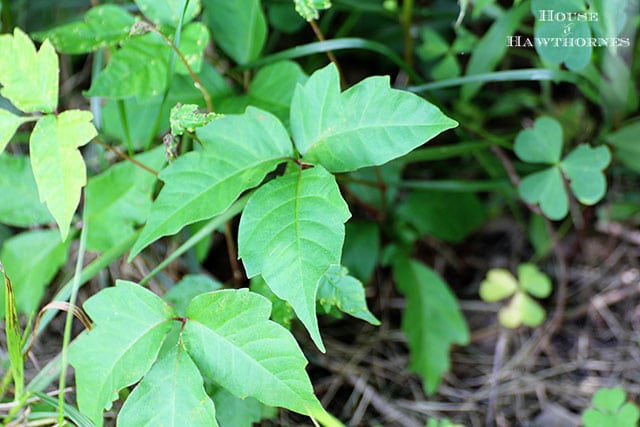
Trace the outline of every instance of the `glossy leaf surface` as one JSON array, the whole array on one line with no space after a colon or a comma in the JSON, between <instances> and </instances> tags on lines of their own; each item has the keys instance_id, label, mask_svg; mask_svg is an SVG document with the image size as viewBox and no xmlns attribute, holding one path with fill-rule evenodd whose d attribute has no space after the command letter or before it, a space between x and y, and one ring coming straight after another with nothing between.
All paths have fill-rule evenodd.
<instances>
[{"instance_id":1,"label":"glossy leaf surface","mask_svg":"<svg viewBox=\"0 0 640 427\"><path fill-rule=\"evenodd\" d=\"M242 192L259 184L268 173L287 157L292 155L292 148L286 131L280 122L269 113L251 107L242 115L229 115L214 121L203 127L197 129L197 134L203 144L203 148L179 157L160 173L159 177L165 185L154 203L147 223L131 252L130 259L159 237L176 233L186 225L212 217L223 212L237 199Z\"/></svg>"},{"instance_id":2,"label":"glossy leaf surface","mask_svg":"<svg viewBox=\"0 0 640 427\"><path fill-rule=\"evenodd\" d=\"M316 315L316 297L319 281L330 265L339 264L344 238L344 223L350 216L347 206L341 196L334 177L319 165L311 169L294 171L271 181L258 189L250 199L241 218L238 239L239 253L249 277L261 274L273 292L279 297L290 303L320 349L324 350L319 332Z\"/></svg>"},{"instance_id":3,"label":"glossy leaf surface","mask_svg":"<svg viewBox=\"0 0 640 427\"><path fill-rule=\"evenodd\" d=\"M188 321L185 326L183 336L187 350L203 374L239 398L253 397L270 406L280 406L306 415L314 408L320 407L304 368L307 363L293 336L281 326L269 320L271 308L268 300L247 290L223 290L197 296L191 303L187 310Z\"/></svg>"},{"instance_id":4,"label":"glossy leaf surface","mask_svg":"<svg viewBox=\"0 0 640 427\"><path fill-rule=\"evenodd\" d=\"M79 149L97 135L97 131L91 122L94 116L88 111L70 110L63 112L56 116L51 115L45 116L39 119L31 135L29 144L31 157L31 162L41 201L45 202L49 210L57 222L63 241L67 237L71 220L80 200L81 189L86 183L86 170L84 160Z\"/></svg>"},{"instance_id":5,"label":"glossy leaf surface","mask_svg":"<svg viewBox=\"0 0 640 427\"><path fill-rule=\"evenodd\" d=\"M312 75L304 86L299 85L294 94L291 107L291 126L296 146L307 162L318 163L331 172L346 172L369 166L380 165L405 154L446 130L457 126L457 122L447 117L436 107L414 94L390 88L388 77L369 77L341 94L338 72L334 65L330 64Z\"/></svg>"},{"instance_id":6,"label":"glossy leaf surface","mask_svg":"<svg viewBox=\"0 0 640 427\"><path fill-rule=\"evenodd\" d=\"M170 319L176 315L174 310L153 293L134 283L125 281L118 281L116 287L105 289L85 302L83 307L94 323L93 329L80 336L70 350L70 361L76 371L77 398L79 409L95 423L102 426L102 410L110 407L113 400L117 399L119 390L137 382L147 373L155 361L164 340L173 325Z\"/></svg>"},{"instance_id":7,"label":"glossy leaf surface","mask_svg":"<svg viewBox=\"0 0 640 427\"><path fill-rule=\"evenodd\" d=\"M54 112L58 102L58 58L50 42L45 41L37 52L32 41L23 31L16 27L13 34L0 35L0 58L4 58L0 63L0 84L4 87L0 88L0 94L10 100L14 106L25 112Z\"/></svg>"}]
</instances>

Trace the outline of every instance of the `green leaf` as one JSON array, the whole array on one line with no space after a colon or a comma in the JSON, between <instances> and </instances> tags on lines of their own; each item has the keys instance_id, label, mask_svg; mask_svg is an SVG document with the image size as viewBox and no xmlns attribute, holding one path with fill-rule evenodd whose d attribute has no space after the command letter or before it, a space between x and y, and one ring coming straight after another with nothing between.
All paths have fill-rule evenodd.
<instances>
[{"instance_id":1,"label":"green leaf","mask_svg":"<svg viewBox=\"0 0 640 427\"><path fill-rule=\"evenodd\" d=\"M334 64L330 64L312 75L304 86L298 85L294 94L291 107L291 126L296 146L306 161L320 164L331 172L345 172L368 166L380 165L405 154L447 129L457 126L457 122L446 117L438 108L414 94L390 88L388 77L369 77L341 94L338 72Z\"/></svg>"},{"instance_id":2,"label":"green leaf","mask_svg":"<svg viewBox=\"0 0 640 427\"><path fill-rule=\"evenodd\" d=\"M297 63L290 61L281 61L263 67L258 71L249 88L248 95L230 98L218 104L219 112L237 112L238 109L243 110L246 105L252 105L270 112L275 115L287 126L289 122L290 108L291 101L297 84L303 84L307 79L306 75Z\"/></svg>"},{"instance_id":3,"label":"green leaf","mask_svg":"<svg viewBox=\"0 0 640 427\"><path fill-rule=\"evenodd\" d=\"M448 53L450 48L449 44L442 36L439 32L434 29L425 26L421 31L421 38L423 42L416 50L416 54L422 59L426 61L438 59Z\"/></svg>"},{"instance_id":4,"label":"green leaf","mask_svg":"<svg viewBox=\"0 0 640 427\"><path fill-rule=\"evenodd\" d=\"M598 37L616 37L621 33L629 16L626 10L627 0L589 0L590 11L597 13L598 19L592 23L592 27L595 33Z\"/></svg>"},{"instance_id":5,"label":"green leaf","mask_svg":"<svg viewBox=\"0 0 640 427\"><path fill-rule=\"evenodd\" d=\"M188 318L183 333L185 347L204 375L214 381L239 398L254 397L266 405L283 407L302 414L308 414L314 409L322 409L315 395L305 369L307 362L292 335L283 327L268 320L271 310L270 304L266 298L245 290L222 290L198 296L191 303L187 311Z\"/></svg>"},{"instance_id":6,"label":"green leaf","mask_svg":"<svg viewBox=\"0 0 640 427\"><path fill-rule=\"evenodd\" d=\"M36 230L23 232L3 242L0 257L5 267L7 274L11 277L18 311L27 314L32 314L37 310L45 289L49 285L61 266L65 264L67 257L68 242L61 242L59 233L55 230ZM1 311L4 304L0 304Z\"/></svg>"},{"instance_id":7,"label":"green leaf","mask_svg":"<svg viewBox=\"0 0 640 427\"><path fill-rule=\"evenodd\" d=\"M135 96L140 101L149 99L162 93L167 86L168 76L167 62L169 57L169 50L158 34L149 33L141 36L133 36L122 42L122 48L115 51L112 55L108 65L93 81L85 96L102 96L114 99L123 99Z\"/></svg>"},{"instance_id":8,"label":"green leaf","mask_svg":"<svg viewBox=\"0 0 640 427\"><path fill-rule=\"evenodd\" d=\"M363 284L357 279L349 275L347 269L339 265L331 265L320 280L317 293L317 300L327 312L334 306L343 312L352 316L363 320L373 325L379 325L380 321L370 312L367 306L365 293Z\"/></svg>"},{"instance_id":9,"label":"green leaf","mask_svg":"<svg viewBox=\"0 0 640 427\"><path fill-rule=\"evenodd\" d=\"M116 45L128 37L132 26L136 20L132 15L120 6L105 4L90 9L84 16L84 21L70 23L57 27L51 30L35 34L34 38L41 40L49 39L58 52L69 54L79 54L92 52L99 49Z\"/></svg>"},{"instance_id":10,"label":"green leaf","mask_svg":"<svg viewBox=\"0 0 640 427\"><path fill-rule=\"evenodd\" d=\"M344 237L344 223L350 216L348 208L340 193L334 177L319 165L311 169L300 170L275 179L259 188L249 200L240 221L238 241L239 253L249 277L261 274L273 292L282 299L289 302L319 348L324 352L316 317L316 297L319 281L330 265L339 263Z\"/></svg>"},{"instance_id":11,"label":"green leaf","mask_svg":"<svg viewBox=\"0 0 640 427\"><path fill-rule=\"evenodd\" d=\"M216 416L220 427L253 427L255 423L261 421L268 412L270 408L273 412L276 408L266 407L257 400L253 398L240 399L230 393L223 388L218 388L214 392L210 394L216 406L217 410Z\"/></svg>"},{"instance_id":12,"label":"green leaf","mask_svg":"<svg viewBox=\"0 0 640 427\"><path fill-rule=\"evenodd\" d=\"M319 14L318 9L327 9L331 7L331 0L294 0L295 8L299 15L303 17L307 21L317 20L319 18Z\"/></svg>"},{"instance_id":13,"label":"green leaf","mask_svg":"<svg viewBox=\"0 0 640 427\"><path fill-rule=\"evenodd\" d=\"M222 289L222 284L216 280L204 275L197 275L191 274L183 277L181 281L175 284L166 294L164 299L174 307L178 314L182 316L186 315L186 310L191 300L200 294L217 290Z\"/></svg>"},{"instance_id":14,"label":"green leaf","mask_svg":"<svg viewBox=\"0 0 640 427\"><path fill-rule=\"evenodd\" d=\"M517 136L514 147L516 155L522 160L531 163L538 163L555 164L560 161L562 150L563 138L562 127L558 121L549 117L541 117L535 120L533 128L520 131Z\"/></svg>"},{"instance_id":15,"label":"green leaf","mask_svg":"<svg viewBox=\"0 0 640 427\"><path fill-rule=\"evenodd\" d=\"M467 76L486 73L494 70L507 51L508 45L508 37L514 35L523 20L527 15L528 9L526 2L511 8L494 22L491 27L473 49L466 73ZM478 93L485 81L479 81L463 85L461 91L461 95L464 100L468 100Z\"/></svg>"},{"instance_id":16,"label":"green leaf","mask_svg":"<svg viewBox=\"0 0 640 427\"><path fill-rule=\"evenodd\" d=\"M117 281L116 286L103 290L85 302L83 307L95 324L93 329L81 335L70 349L69 359L75 369L77 398L79 409L100 427L102 423L102 410L110 407L113 400L117 399L119 390L137 382L147 373L156 359L165 338L172 326L170 319L176 316L176 312L153 293L134 283L125 281Z\"/></svg>"},{"instance_id":17,"label":"green leaf","mask_svg":"<svg viewBox=\"0 0 640 427\"><path fill-rule=\"evenodd\" d=\"M201 92L196 89L190 76L179 74L174 74L166 99L162 103L163 97L159 96L145 102L140 102L135 98L129 98L122 101L109 100L103 107L102 112L103 132L120 141L130 141L135 150L147 149L151 144L151 140L158 134L153 135L153 131L163 132L170 127L169 118L171 109L179 102L186 104L198 104L205 107ZM209 92L215 104L223 96L230 90L223 78L211 64L204 63L201 71L198 76ZM154 123L160 116L160 126L158 130L148 124ZM124 119L128 125L127 133L122 126Z\"/></svg>"},{"instance_id":18,"label":"green leaf","mask_svg":"<svg viewBox=\"0 0 640 427\"><path fill-rule=\"evenodd\" d=\"M640 135L640 120L637 120L626 125L615 132L606 136L605 138L614 148L617 160L621 161L624 165L637 172L640 172L640 144L638 144L638 135Z\"/></svg>"},{"instance_id":19,"label":"green leaf","mask_svg":"<svg viewBox=\"0 0 640 427\"><path fill-rule=\"evenodd\" d=\"M4 297L4 303L0 308L4 310L5 325L4 325L7 349L9 354L9 371L13 380L14 386L14 400L19 401L22 397L24 390L24 358L22 352L22 334L16 306L16 300L11 281L6 272L2 263L0 261L0 271L3 277L3 290L0 294Z\"/></svg>"},{"instance_id":20,"label":"green leaf","mask_svg":"<svg viewBox=\"0 0 640 427\"><path fill-rule=\"evenodd\" d=\"M174 27L178 27L185 3L185 0L135 0L136 4L144 15L156 24L165 24ZM200 0L187 0L188 4L184 17L183 23L191 22L199 13L201 9Z\"/></svg>"},{"instance_id":21,"label":"green leaf","mask_svg":"<svg viewBox=\"0 0 640 427\"><path fill-rule=\"evenodd\" d=\"M171 133L174 135L182 135L186 132L194 133L197 128L201 127L218 118L222 117L221 115L214 113L201 113L199 110L199 106L194 104L178 104L171 109L170 120Z\"/></svg>"},{"instance_id":22,"label":"green leaf","mask_svg":"<svg viewBox=\"0 0 640 427\"><path fill-rule=\"evenodd\" d=\"M595 407L606 411L615 412L625 403L626 399L626 394L623 389L619 388L602 388L596 392L592 399L592 402Z\"/></svg>"},{"instance_id":23,"label":"green leaf","mask_svg":"<svg viewBox=\"0 0 640 427\"><path fill-rule=\"evenodd\" d=\"M518 275L521 287L524 290L530 294L538 298L546 298L551 294L552 288L551 281L548 276L540 271L535 264L526 263L520 265L518 268Z\"/></svg>"},{"instance_id":24,"label":"green leaf","mask_svg":"<svg viewBox=\"0 0 640 427\"><path fill-rule=\"evenodd\" d=\"M271 318L272 320L288 329L291 329L291 323L295 316L292 308L290 304L276 296L269 288L267 284L261 276L256 276L250 280L250 290L263 296L269 300L272 305Z\"/></svg>"},{"instance_id":25,"label":"green leaf","mask_svg":"<svg viewBox=\"0 0 640 427\"><path fill-rule=\"evenodd\" d=\"M198 73L202 70L204 50L209 43L210 37L208 28L200 22L194 22L184 27L181 36L179 49L194 73ZM181 60L176 60L176 64L175 71L178 73L188 75L189 71Z\"/></svg>"},{"instance_id":26,"label":"green leaf","mask_svg":"<svg viewBox=\"0 0 640 427\"><path fill-rule=\"evenodd\" d=\"M20 125L26 122L32 119L28 117L23 117L17 116L4 109L0 109L0 155L2 153ZM0 75L0 81L2 81L2 77Z\"/></svg>"},{"instance_id":27,"label":"green leaf","mask_svg":"<svg viewBox=\"0 0 640 427\"><path fill-rule=\"evenodd\" d=\"M299 15L289 2L283 3L279 3L267 2L268 22L273 29L286 34L294 34L301 30L306 24L305 20Z\"/></svg>"},{"instance_id":28,"label":"green leaf","mask_svg":"<svg viewBox=\"0 0 640 427\"><path fill-rule=\"evenodd\" d=\"M526 326L532 327L536 327L543 323L546 316L544 309L532 298L528 295L524 293L518 293L514 298L514 300L518 298L519 304L518 310L520 311L522 323ZM519 299L518 296L522 296ZM511 304L514 304L513 300Z\"/></svg>"},{"instance_id":29,"label":"green leaf","mask_svg":"<svg viewBox=\"0 0 640 427\"><path fill-rule=\"evenodd\" d=\"M593 205L602 199L606 192L606 178L602 171L608 166L611 160L611 155L607 146L600 146L593 148L586 144L582 144L577 147L568 155L562 161L561 168L570 183L571 189L576 197L582 204L589 205Z\"/></svg>"},{"instance_id":30,"label":"green leaf","mask_svg":"<svg viewBox=\"0 0 640 427\"><path fill-rule=\"evenodd\" d=\"M571 71L577 71L586 67L589 63L592 52L592 47L590 43L591 33L589 22L577 20L570 22L550 17L548 12L552 11L554 15L586 11L584 0L532 0L531 10L535 18L534 32L536 40L535 47L541 58L554 64L564 63ZM553 41L558 39L562 42L557 44ZM584 43L580 46L579 41Z\"/></svg>"},{"instance_id":31,"label":"green leaf","mask_svg":"<svg viewBox=\"0 0 640 427\"><path fill-rule=\"evenodd\" d=\"M496 302L512 295L518 290L518 283L516 279L508 270L502 269L491 269L487 274L486 279L481 282L479 293L483 301L490 302Z\"/></svg>"},{"instance_id":32,"label":"green leaf","mask_svg":"<svg viewBox=\"0 0 640 427\"><path fill-rule=\"evenodd\" d=\"M457 193L442 191L413 191L398 208L397 215L417 229L422 234L427 234L451 242L460 242L471 233L483 224L485 218L483 205L474 193Z\"/></svg>"},{"instance_id":33,"label":"green leaf","mask_svg":"<svg viewBox=\"0 0 640 427\"><path fill-rule=\"evenodd\" d=\"M517 292L513 297L507 306L503 307L499 310L499 320L502 325L507 328L514 329L523 324L526 326L533 327L539 326L545 319L546 313L539 304L524 292Z\"/></svg>"},{"instance_id":34,"label":"green leaf","mask_svg":"<svg viewBox=\"0 0 640 427\"><path fill-rule=\"evenodd\" d=\"M54 112L57 106L58 98L58 58L53 47L49 41L45 41L37 52L33 43L23 31L16 26L13 36L9 34L0 36L0 58L6 58L0 64L0 83L3 87L0 91L0 95L9 99L15 107L25 112Z\"/></svg>"},{"instance_id":35,"label":"green leaf","mask_svg":"<svg viewBox=\"0 0 640 427\"><path fill-rule=\"evenodd\" d=\"M177 344L161 356L126 400L118 416L118 426L125 427L154 427L159 426L192 427L218 427L216 420L216 411L213 403L205 391L201 374L187 352Z\"/></svg>"},{"instance_id":36,"label":"green leaf","mask_svg":"<svg viewBox=\"0 0 640 427\"><path fill-rule=\"evenodd\" d=\"M625 403L627 397L625 391L617 387L615 388L603 388L597 391L592 400L593 408L588 409L582 414L582 419L586 427L599 427L603 426L620 427L632 427L637 426L640 416L640 412L636 404L629 402Z\"/></svg>"},{"instance_id":37,"label":"green leaf","mask_svg":"<svg viewBox=\"0 0 640 427\"><path fill-rule=\"evenodd\" d=\"M205 8L205 21L215 36L215 40L222 50L226 53L238 64L246 64L258 58L265 44L267 33L266 19L262 11L260 0L237 0L233 1L223 0L204 0Z\"/></svg>"},{"instance_id":38,"label":"green leaf","mask_svg":"<svg viewBox=\"0 0 640 427\"><path fill-rule=\"evenodd\" d=\"M91 226L87 231L87 249L93 251L104 252L131 236L135 232L134 227L145 222L152 205L151 196L157 179L153 174L130 162L124 161L113 166L103 173L90 179L87 186L85 207ZM136 156L136 160L153 169L158 169L164 164L165 160L162 147L158 147L152 151Z\"/></svg>"},{"instance_id":39,"label":"green leaf","mask_svg":"<svg viewBox=\"0 0 640 427\"><path fill-rule=\"evenodd\" d=\"M188 224L210 218L225 211L244 191L258 185L268 173L287 157L292 156L293 152L287 132L277 118L264 111L251 107L242 115L228 115L197 129L197 135L204 145L203 149L192 152L180 157L161 172L159 176L165 185L154 203L148 221L131 251L130 260L148 245L162 236L174 234Z\"/></svg>"},{"instance_id":40,"label":"green leaf","mask_svg":"<svg viewBox=\"0 0 640 427\"><path fill-rule=\"evenodd\" d=\"M402 322L402 330L407 335L411 355L410 370L422 376L424 383L424 389L427 394L433 394L437 389L443 373L449 369L450 363L448 354L451 344L466 344L469 340L469 333L465 320L460 311L455 297L446 284L436 273L421 263L399 256L396 260L393 267L393 275L400 291L406 296L407 302Z\"/></svg>"},{"instance_id":41,"label":"green leaf","mask_svg":"<svg viewBox=\"0 0 640 427\"><path fill-rule=\"evenodd\" d=\"M369 282L377 265L380 249L380 229L377 223L351 220L346 225L346 230L342 256L342 263L352 275L359 279L365 284Z\"/></svg>"},{"instance_id":42,"label":"green leaf","mask_svg":"<svg viewBox=\"0 0 640 427\"><path fill-rule=\"evenodd\" d=\"M91 122L94 116L88 111L70 110L63 112L56 116L51 115L45 116L39 119L31 135L29 144L33 171L40 195L40 200L46 203L48 208L57 222L63 241L67 237L71 220L80 200L81 189L86 183L86 171L84 161L78 148L89 142L98 133Z\"/></svg>"},{"instance_id":43,"label":"green leaf","mask_svg":"<svg viewBox=\"0 0 640 427\"><path fill-rule=\"evenodd\" d=\"M518 190L520 197L527 202L534 204L539 204L541 209L547 217L553 220L559 220L565 217L568 212L568 197L564 188L563 180L560 171L558 167L554 166L544 170L528 175L521 180Z\"/></svg>"},{"instance_id":44,"label":"green leaf","mask_svg":"<svg viewBox=\"0 0 640 427\"><path fill-rule=\"evenodd\" d=\"M158 34L148 33L143 35L133 36L124 41L121 48L114 51L106 68L95 78L89 90L85 95L89 97L94 96L121 99L135 97L140 101L147 101L156 96L163 94L169 82L169 60L172 50ZM181 37L180 50L195 72L199 72L202 62L202 53L208 41L208 31L202 23L193 23L184 27ZM186 69L181 62L176 62L176 72L187 73Z\"/></svg>"},{"instance_id":45,"label":"green leaf","mask_svg":"<svg viewBox=\"0 0 640 427\"><path fill-rule=\"evenodd\" d=\"M12 156L8 154L0 155L0 202L0 223L6 224L18 227L29 227L51 223L55 221L49 211L39 198L38 191L29 160L28 156Z\"/></svg>"}]
</instances>

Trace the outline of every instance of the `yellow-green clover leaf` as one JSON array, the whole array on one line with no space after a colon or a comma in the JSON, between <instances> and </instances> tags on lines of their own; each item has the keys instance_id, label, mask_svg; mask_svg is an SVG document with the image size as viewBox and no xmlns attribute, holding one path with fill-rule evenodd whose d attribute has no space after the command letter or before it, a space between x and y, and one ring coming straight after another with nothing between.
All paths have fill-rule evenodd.
<instances>
[{"instance_id":1,"label":"yellow-green clover leaf","mask_svg":"<svg viewBox=\"0 0 640 427\"><path fill-rule=\"evenodd\" d=\"M514 329L522 325L533 327L540 325L545 320L545 310L531 297L546 298L552 292L551 280L534 265L529 263L518 266L518 281L509 271L502 269L491 269L487 274L487 278L480 284L480 295L483 300L489 302L495 302L510 297L510 302L499 310L499 321L505 327Z\"/></svg>"}]
</instances>

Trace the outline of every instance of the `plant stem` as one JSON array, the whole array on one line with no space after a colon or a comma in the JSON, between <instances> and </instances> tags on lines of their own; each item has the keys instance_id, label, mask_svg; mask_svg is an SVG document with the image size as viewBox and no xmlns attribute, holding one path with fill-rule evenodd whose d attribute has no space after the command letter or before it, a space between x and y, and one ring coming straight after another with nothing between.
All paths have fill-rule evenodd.
<instances>
[{"instance_id":1,"label":"plant stem","mask_svg":"<svg viewBox=\"0 0 640 427\"><path fill-rule=\"evenodd\" d=\"M233 274L233 278L234 284L238 287L241 285L243 276L242 271L238 262L237 255L237 250L233 236L231 225L231 221L229 220L225 222L225 237L229 261Z\"/></svg>"},{"instance_id":2,"label":"plant stem","mask_svg":"<svg viewBox=\"0 0 640 427\"><path fill-rule=\"evenodd\" d=\"M128 151L130 156L132 156L135 150L134 149L131 137L128 119L126 114L125 105L123 100L117 100L118 111L123 130L125 137Z\"/></svg>"},{"instance_id":3,"label":"plant stem","mask_svg":"<svg viewBox=\"0 0 640 427\"><path fill-rule=\"evenodd\" d=\"M108 144L98 137L96 136L93 140L101 146L107 150L111 151L119 157L125 160L130 162L148 172L158 177L159 172L147 166L130 156L120 151L116 148Z\"/></svg>"},{"instance_id":4,"label":"plant stem","mask_svg":"<svg viewBox=\"0 0 640 427\"><path fill-rule=\"evenodd\" d=\"M63 425L65 417L64 404L64 392L66 384L66 376L68 360L68 349L71 338L71 332L73 317L73 310L68 310L66 314L63 342L61 357L61 369L58 388L60 392L58 402L58 425ZM78 290L80 286L81 278L86 247L88 224L88 210L84 209L83 213L82 224L79 247L77 255L77 259L69 303L69 307L74 307L77 299ZM85 191L84 198L85 205L87 201L87 195Z\"/></svg>"},{"instance_id":5,"label":"plant stem","mask_svg":"<svg viewBox=\"0 0 640 427\"><path fill-rule=\"evenodd\" d=\"M174 42L165 35L154 26L152 25L152 31L160 35L163 39L172 49L183 64L187 70L190 76L193 81L195 86L201 93L206 104L207 112L211 112L215 110L214 109L211 97L201 80L193 70L184 56L180 51Z\"/></svg>"},{"instance_id":6,"label":"plant stem","mask_svg":"<svg viewBox=\"0 0 640 427\"><path fill-rule=\"evenodd\" d=\"M401 21L403 36L403 54L405 63L411 67L413 67L413 38L411 33L411 29L413 10L413 0L403 0L402 11L400 21ZM408 84L408 77L407 82Z\"/></svg>"},{"instance_id":7,"label":"plant stem","mask_svg":"<svg viewBox=\"0 0 640 427\"><path fill-rule=\"evenodd\" d=\"M236 215L240 213L246 204L251 193L248 193L239 199L233 204L223 213L213 218L203 227L171 254L140 281L140 285L143 286L147 283L159 272L172 262L198 243L202 239Z\"/></svg>"},{"instance_id":8,"label":"plant stem","mask_svg":"<svg viewBox=\"0 0 640 427\"><path fill-rule=\"evenodd\" d=\"M340 78L341 86L344 90L347 86L347 85L342 72L339 64L332 50L327 50L326 52L327 56L331 62L335 65L338 71ZM315 20L311 20L309 23L316 36L320 42L327 41L322 31L317 24Z\"/></svg>"}]
</instances>

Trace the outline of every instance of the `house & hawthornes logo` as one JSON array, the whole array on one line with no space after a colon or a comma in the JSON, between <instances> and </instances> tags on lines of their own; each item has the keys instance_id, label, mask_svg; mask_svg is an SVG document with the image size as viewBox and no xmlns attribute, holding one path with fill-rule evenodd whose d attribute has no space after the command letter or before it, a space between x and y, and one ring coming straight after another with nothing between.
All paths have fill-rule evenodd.
<instances>
[{"instance_id":1,"label":"house & hawthornes logo","mask_svg":"<svg viewBox=\"0 0 640 427\"><path fill-rule=\"evenodd\" d=\"M577 25L582 25L586 23L592 23L600 21L598 12L584 11L570 12L546 9L544 10L538 10L535 17L538 23L550 23L560 30L551 36L548 35L531 37L518 35L507 36L507 46L515 48L553 47L556 48L584 48L607 47L611 48L622 47L631 47L631 41L629 37L604 37L584 36L582 32L578 32L574 31Z\"/></svg>"}]
</instances>

